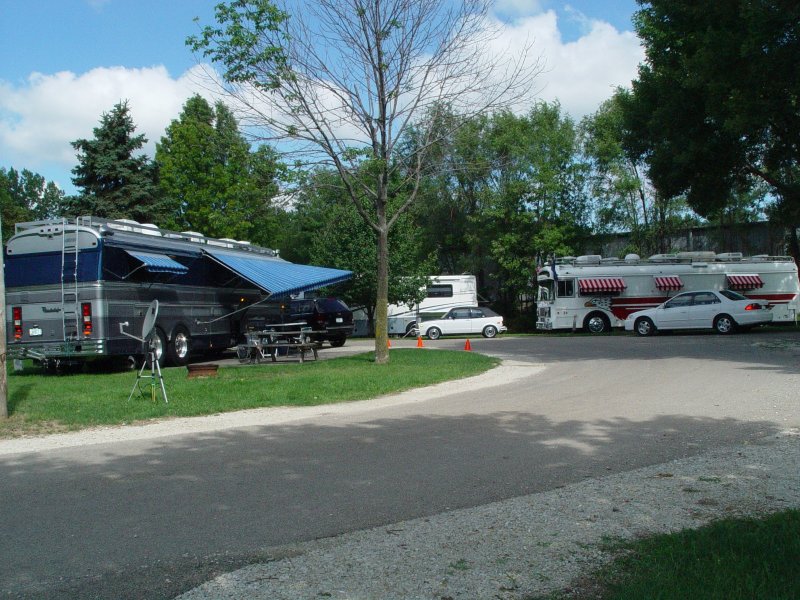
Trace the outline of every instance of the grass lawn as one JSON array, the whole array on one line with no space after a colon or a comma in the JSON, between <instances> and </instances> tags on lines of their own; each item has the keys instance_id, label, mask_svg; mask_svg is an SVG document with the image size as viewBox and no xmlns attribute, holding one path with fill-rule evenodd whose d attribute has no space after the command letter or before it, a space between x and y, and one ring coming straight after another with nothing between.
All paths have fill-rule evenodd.
<instances>
[{"instance_id":1,"label":"grass lawn","mask_svg":"<svg viewBox=\"0 0 800 600\"><path fill-rule=\"evenodd\" d=\"M194 416L259 407L280 406L304 406L360 400L485 372L497 364L497 360L480 354L460 351L405 349L391 350L389 365L375 365L373 353L318 361L308 361L304 364L293 363L221 367L217 378L187 379L186 368L163 369L163 375L170 403L151 402L149 380L143 381L145 397L135 394L129 403L127 399L136 379L135 372L65 375L43 375L36 368L8 375L8 401L9 419L0 422L0 437L70 430L99 425L112 425L173 416Z\"/></svg>"},{"instance_id":2,"label":"grass lawn","mask_svg":"<svg viewBox=\"0 0 800 600\"><path fill-rule=\"evenodd\" d=\"M673 534L657 536L621 545L619 558L568 594L555 594L551 599L651 600L793 600L800 597L800 510L790 510L761 519L732 519L719 521L696 530L686 530Z\"/></svg>"}]
</instances>

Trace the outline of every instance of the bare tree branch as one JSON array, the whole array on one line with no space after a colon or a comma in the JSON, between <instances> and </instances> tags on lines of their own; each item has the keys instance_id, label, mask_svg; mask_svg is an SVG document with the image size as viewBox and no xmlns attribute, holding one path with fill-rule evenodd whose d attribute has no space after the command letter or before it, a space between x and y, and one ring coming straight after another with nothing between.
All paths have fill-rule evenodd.
<instances>
[{"instance_id":1,"label":"bare tree branch","mask_svg":"<svg viewBox=\"0 0 800 600\"><path fill-rule=\"evenodd\" d=\"M336 169L347 192L366 224L376 232L378 241L378 278L376 362L388 361L386 349L386 303L388 275L388 231L418 195L428 151L476 115L508 108L531 96L534 80L541 70L540 61L532 56L530 42L514 57L495 48L503 28L489 16L490 0L319 0L283 0L279 8L270 0L233 0L217 9L218 27L204 27L202 36L189 39L190 45L227 68L222 85L233 98L243 125L255 128L261 140L283 140L283 147L307 164L329 165ZM408 153L398 153L398 145L413 128L418 141ZM443 129L438 114L444 109L457 116Z\"/></svg>"}]
</instances>

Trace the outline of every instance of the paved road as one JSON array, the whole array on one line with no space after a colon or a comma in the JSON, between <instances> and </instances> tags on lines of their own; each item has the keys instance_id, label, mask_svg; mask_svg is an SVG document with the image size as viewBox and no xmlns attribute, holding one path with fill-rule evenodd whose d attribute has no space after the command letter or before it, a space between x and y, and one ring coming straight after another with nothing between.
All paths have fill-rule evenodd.
<instances>
[{"instance_id":1,"label":"paved road","mask_svg":"<svg viewBox=\"0 0 800 600\"><path fill-rule=\"evenodd\" d=\"M421 401L367 403L349 411L323 410L298 421L38 452L0 456L0 504L4 518L0 536L0 590L9 597L86 598L171 598L218 573L275 556L269 548L550 489L587 478L694 455L715 446L740 443L800 424L797 390L800 382L800 331L788 330L726 337L711 335L674 335L645 339L621 335L599 337L559 336L473 340L472 349L515 361L514 376L493 388L452 386L453 393ZM425 346L463 348L463 340L442 340Z\"/></svg>"}]
</instances>

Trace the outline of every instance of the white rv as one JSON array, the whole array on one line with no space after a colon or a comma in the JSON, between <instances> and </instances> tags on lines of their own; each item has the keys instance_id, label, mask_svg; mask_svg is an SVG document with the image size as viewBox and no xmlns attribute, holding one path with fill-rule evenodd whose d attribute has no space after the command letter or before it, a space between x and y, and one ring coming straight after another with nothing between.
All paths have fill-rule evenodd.
<instances>
[{"instance_id":1,"label":"white rv","mask_svg":"<svg viewBox=\"0 0 800 600\"><path fill-rule=\"evenodd\" d=\"M478 306L478 299L476 279L474 275L442 275L438 276L430 276L425 287L426 296L418 305L392 304L388 305L388 335L416 335L416 328L420 317L430 319L440 317L451 308L462 306ZM364 309L354 309L355 336L368 336L367 316Z\"/></svg>"},{"instance_id":2,"label":"white rv","mask_svg":"<svg viewBox=\"0 0 800 600\"><path fill-rule=\"evenodd\" d=\"M644 260L633 253L622 259L592 255L557 259L538 271L537 328L545 330L582 329L591 333L607 332L612 327L623 327L626 317L633 312L657 306L680 291L733 289L752 299L766 300L773 309L773 322L795 323L797 317L800 289L797 266L791 257L754 256L745 258L741 253L685 252L674 254L658 254Z\"/></svg>"},{"instance_id":3,"label":"white rv","mask_svg":"<svg viewBox=\"0 0 800 600\"><path fill-rule=\"evenodd\" d=\"M451 308L465 306L473 307L478 306L478 299L476 279L474 275L442 275L431 276L425 288L426 297L417 305L391 304L388 308L388 331L390 335L409 335L416 331L417 324L420 320L437 318L441 316Z\"/></svg>"}]
</instances>

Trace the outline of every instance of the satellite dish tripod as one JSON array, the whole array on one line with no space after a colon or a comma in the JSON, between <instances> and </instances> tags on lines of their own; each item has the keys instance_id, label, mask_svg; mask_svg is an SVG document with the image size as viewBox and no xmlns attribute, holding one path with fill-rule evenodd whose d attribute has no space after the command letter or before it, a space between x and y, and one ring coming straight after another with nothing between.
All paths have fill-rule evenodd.
<instances>
[{"instance_id":1,"label":"satellite dish tripod","mask_svg":"<svg viewBox=\"0 0 800 600\"><path fill-rule=\"evenodd\" d=\"M141 396L145 396L140 386L141 379L150 379L151 400L156 403L157 389L159 385L165 403L169 403L159 363L156 354L157 350L155 324L158 313L158 300L153 300L147 310L143 324L141 338L124 331L124 327L129 326L128 322L120 323L120 333L143 343L146 347L146 359L138 373L137 377L128 399L129 402L138 388ZM150 375L142 375L149 363L150 369Z\"/></svg>"}]
</instances>

